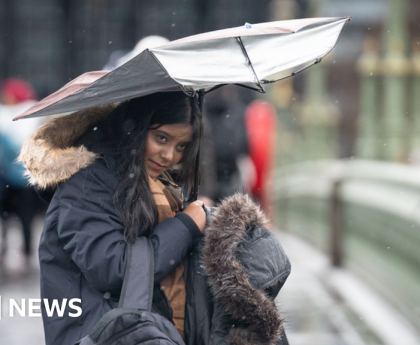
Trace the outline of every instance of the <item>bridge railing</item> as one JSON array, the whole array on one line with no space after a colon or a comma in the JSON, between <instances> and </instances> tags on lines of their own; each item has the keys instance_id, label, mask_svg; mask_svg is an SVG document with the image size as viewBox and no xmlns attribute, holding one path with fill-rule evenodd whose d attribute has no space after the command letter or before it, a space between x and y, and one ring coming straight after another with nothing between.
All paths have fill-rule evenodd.
<instances>
[{"instance_id":1,"label":"bridge railing","mask_svg":"<svg viewBox=\"0 0 420 345\"><path fill-rule=\"evenodd\" d=\"M295 233L331 255L331 265L342 266L350 269L363 278L395 305L412 320L414 324L420 325L420 167L385 162L356 160L340 161L334 160L307 162L286 167L277 171L275 184L276 206L276 223L279 228Z\"/></svg>"}]
</instances>

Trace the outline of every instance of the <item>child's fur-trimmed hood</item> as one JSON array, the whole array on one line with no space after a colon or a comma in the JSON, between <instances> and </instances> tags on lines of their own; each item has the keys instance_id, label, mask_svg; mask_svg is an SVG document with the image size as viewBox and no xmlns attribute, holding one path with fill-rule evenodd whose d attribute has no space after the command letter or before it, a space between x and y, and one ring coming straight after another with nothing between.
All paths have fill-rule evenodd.
<instances>
[{"instance_id":1,"label":"child's fur-trimmed hood","mask_svg":"<svg viewBox=\"0 0 420 345\"><path fill-rule=\"evenodd\" d=\"M281 283L278 288L283 284L290 272L290 264L280 244L272 233L264 228L267 223L265 216L258 206L246 195L239 193L225 199L214 213L209 226L206 230L206 238L203 250L203 264L213 296L219 300L226 314L230 315L236 324L229 330L228 343L232 345L276 345L283 329L283 322L273 301L262 289L256 287L251 281L251 276L257 273L261 278L261 272L247 272L244 268L244 261L239 257L245 243L252 246L265 240L264 247L265 257L259 257L254 259L262 262L263 270L268 272L268 283L264 280L265 285ZM253 236L252 232L259 232L264 236ZM249 257L245 260L254 260ZM269 266L264 264L270 262Z\"/></svg>"},{"instance_id":2,"label":"child's fur-trimmed hood","mask_svg":"<svg viewBox=\"0 0 420 345\"><path fill-rule=\"evenodd\" d=\"M82 169L92 164L97 157L95 153L89 151L82 145L78 147L74 146L78 139L91 127L106 117L112 110L116 108L117 104L111 104L79 111L70 115L55 118L50 120L40 127L29 137L25 140L20 154L17 160L23 162L27 170L26 174L29 178L29 183L43 190L51 187L55 187L61 182L65 181Z\"/></svg>"}]
</instances>

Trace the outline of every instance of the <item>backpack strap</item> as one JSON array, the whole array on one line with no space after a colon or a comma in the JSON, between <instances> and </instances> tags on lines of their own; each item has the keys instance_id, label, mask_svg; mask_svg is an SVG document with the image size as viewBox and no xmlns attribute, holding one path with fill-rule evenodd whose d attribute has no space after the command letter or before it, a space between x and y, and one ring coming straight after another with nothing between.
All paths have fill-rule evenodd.
<instances>
[{"instance_id":1,"label":"backpack strap","mask_svg":"<svg viewBox=\"0 0 420 345\"><path fill-rule=\"evenodd\" d=\"M151 311L153 296L154 274L154 252L151 240L146 237L139 237L134 244L129 244L127 247L127 263L119 304L119 308L133 308Z\"/></svg>"}]
</instances>

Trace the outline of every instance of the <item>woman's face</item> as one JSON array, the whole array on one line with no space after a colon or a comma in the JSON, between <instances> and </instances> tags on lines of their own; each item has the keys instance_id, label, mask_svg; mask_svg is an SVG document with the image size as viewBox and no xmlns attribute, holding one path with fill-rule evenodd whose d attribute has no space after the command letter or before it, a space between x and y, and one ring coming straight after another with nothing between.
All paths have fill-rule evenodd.
<instances>
[{"instance_id":1,"label":"woman's face","mask_svg":"<svg viewBox=\"0 0 420 345\"><path fill-rule=\"evenodd\" d=\"M192 126L188 124L171 124L169 125L163 125L156 129L150 129L147 134L145 150L143 155L146 172L152 179L156 180L158 176L178 163L182 159L186 146L192 141Z\"/></svg>"}]
</instances>

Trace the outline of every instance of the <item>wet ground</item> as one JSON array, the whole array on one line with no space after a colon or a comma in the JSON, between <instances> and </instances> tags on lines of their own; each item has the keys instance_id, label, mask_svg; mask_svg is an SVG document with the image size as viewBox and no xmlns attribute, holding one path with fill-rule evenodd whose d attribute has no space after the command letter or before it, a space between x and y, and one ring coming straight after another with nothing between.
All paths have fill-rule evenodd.
<instances>
[{"instance_id":1,"label":"wet ground","mask_svg":"<svg viewBox=\"0 0 420 345\"><path fill-rule=\"evenodd\" d=\"M292 272L277 299L281 314L285 319L285 327L290 344L297 345L315 344L332 345L348 345L383 344L377 339L373 339L369 342L363 339L358 328L352 321L344 310L342 304L322 282L322 269L329 266L327 260L321 255L317 255L304 244L290 235L280 234L279 236L292 264Z\"/></svg>"},{"instance_id":2,"label":"wet ground","mask_svg":"<svg viewBox=\"0 0 420 345\"><path fill-rule=\"evenodd\" d=\"M347 270L332 268L329 263L328 257L297 237L287 233L277 232L279 238L292 264L292 272L280 293L277 300L281 314L285 319L285 328L291 345L310 345L314 344L331 345L390 345L400 344L420 345L420 332L391 305L357 277Z\"/></svg>"},{"instance_id":3,"label":"wet ground","mask_svg":"<svg viewBox=\"0 0 420 345\"><path fill-rule=\"evenodd\" d=\"M31 344L32 345L44 345L44 337L41 317L29 317L29 299L34 299L39 298L40 294L39 281L39 272L37 252L35 244L39 242L39 237L41 233L43 224L42 219L37 219L34 223L35 232L33 240L34 246L34 254L29 261L21 254L22 238L19 223L13 220L7 224L7 251L1 263L0 272L0 286L1 306L0 313L1 317L0 324L0 344L15 345ZM12 298L22 307L22 299L25 299L25 317L21 316L16 311L11 318L9 311L9 303Z\"/></svg>"},{"instance_id":4,"label":"wet ground","mask_svg":"<svg viewBox=\"0 0 420 345\"><path fill-rule=\"evenodd\" d=\"M291 345L376 345L387 344L420 345L420 337L412 326L383 300L379 299L361 282L344 270L332 270L326 257L310 246L290 234L278 232L279 237L292 263L292 272L276 301L285 320L285 328ZM30 261L25 270L25 259L20 255L21 238L18 225L12 222L9 226L7 242L9 248L0 272L0 293L2 304L0 326L0 344L15 345L29 344L34 345L44 345L44 339L41 317L18 316L10 317L8 307L9 300L13 298L21 305L21 299L39 298L39 273L36 254ZM38 242L43 220L37 220L34 243ZM383 324L392 324L394 327L384 327Z\"/></svg>"}]
</instances>

